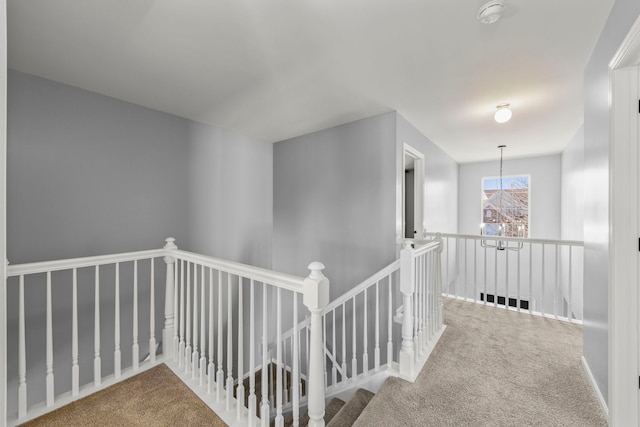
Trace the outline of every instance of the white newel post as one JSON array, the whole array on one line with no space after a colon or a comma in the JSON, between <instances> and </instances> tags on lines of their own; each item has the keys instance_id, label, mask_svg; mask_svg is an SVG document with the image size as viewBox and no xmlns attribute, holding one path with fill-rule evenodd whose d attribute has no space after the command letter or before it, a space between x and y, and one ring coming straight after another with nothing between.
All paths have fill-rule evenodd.
<instances>
[{"instance_id":1,"label":"white newel post","mask_svg":"<svg viewBox=\"0 0 640 427\"><path fill-rule=\"evenodd\" d=\"M166 278L164 318L165 317L163 332L163 354L166 360L172 359L174 332L174 289L175 285L174 280L174 270L175 258L169 255L169 251L177 249L174 238L167 238L164 248L167 252L167 254L164 258L164 262L166 263Z\"/></svg>"},{"instance_id":2,"label":"white newel post","mask_svg":"<svg viewBox=\"0 0 640 427\"><path fill-rule=\"evenodd\" d=\"M403 296L402 340L402 344L399 357L399 368L401 376L409 377L413 374L415 361L413 323L413 303L412 299L415 288L415 259L411 241L404 242L404 246L400 254L400 290Z\"/></svg>"},{"instance_id":3,"label":"white newel post","mask_svg":"<svg viewBox=\"0 0 640 427\"><path fill-rule=\"evenodd\" d=\"M308 426L313 427L321 427L325 426L324 417L325 407L324 376L322 324L322 312L329 301L329 281L323 274L324 265L318 262L313 262L309 266L311 273L305 281L305 289L303 299L304 305L311 311L310 361L308 384L309 388L308 401L308 412L310 419Z\"/></svg>"}]
</instances>

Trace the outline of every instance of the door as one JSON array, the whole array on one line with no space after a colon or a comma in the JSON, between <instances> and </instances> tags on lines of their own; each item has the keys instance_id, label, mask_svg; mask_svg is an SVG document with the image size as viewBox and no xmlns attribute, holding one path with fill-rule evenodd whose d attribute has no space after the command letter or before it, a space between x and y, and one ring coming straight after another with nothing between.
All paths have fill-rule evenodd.
<instances>
[{"instance_id":1,"label":"door","mask_svg":"<svg viewBox=\"0 0 640 427\"><path fill-rule=\"evenodd\" d=\"M403 159L403 200L402 204L403 210L403 237L413 239L423 239L425 227L424 220L425 199L424 195L425 187L424 155L411 146L404 144Z\"/></svg>"}]
</instances>

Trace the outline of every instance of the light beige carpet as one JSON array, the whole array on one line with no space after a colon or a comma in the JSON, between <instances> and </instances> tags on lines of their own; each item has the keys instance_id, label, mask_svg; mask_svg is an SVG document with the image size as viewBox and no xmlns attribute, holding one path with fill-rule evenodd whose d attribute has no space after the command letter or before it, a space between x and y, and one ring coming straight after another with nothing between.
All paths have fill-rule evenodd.
<instances>
[{"instance_id":1,"label":"light beige carpet","mask_svg":"<svg viewBox=\"0 0 640 427\"><path fill-rule=\"evenodd\" d=\"M388 379L353 426L435 426L439 427L484 426L574 426L578 427L607 426L606 421L581 366L582 344L582 326L445 298L445 323L448 327L414 384L395 378Z\"/></svg>"},{"instance_id":2,"label":"light beige carpet","mask_svg":"<svg viewBox=\"0 0 640 427\"><path fill-rule=\"evenodd\" d=\"M113 427L136 426L142 427L183 426L210 426L215 427L227 425L178 378L166 365L162 364L126 380L72 403L53 412L26 423L22 426L72 427L105 426Z\"/></svg>"}]
</instances>

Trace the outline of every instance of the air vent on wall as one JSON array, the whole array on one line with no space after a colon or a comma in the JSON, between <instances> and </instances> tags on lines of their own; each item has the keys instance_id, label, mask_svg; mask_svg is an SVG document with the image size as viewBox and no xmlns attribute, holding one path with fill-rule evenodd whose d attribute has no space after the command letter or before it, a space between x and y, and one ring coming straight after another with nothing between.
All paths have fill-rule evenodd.
<instances>
[{"instance_id":1,"label":"air vent on wall","mask_svg":"<svg viewBox=\"0 0 640 427\"><path fill-rule=\"evenodd\" d=\"M497 296L497 303L496 300L496 295L486 293L486 303L492 303L496 302L497 305L505 306L506 298L503 296ZM529 300L519 300L519 304L521 309L528 310L529 308ZM518 307L518 300L515 298L508 298L508 306L516 308ZM480 292L480 300L485 302L485 294Z\"/></svg>"}]
</instances>

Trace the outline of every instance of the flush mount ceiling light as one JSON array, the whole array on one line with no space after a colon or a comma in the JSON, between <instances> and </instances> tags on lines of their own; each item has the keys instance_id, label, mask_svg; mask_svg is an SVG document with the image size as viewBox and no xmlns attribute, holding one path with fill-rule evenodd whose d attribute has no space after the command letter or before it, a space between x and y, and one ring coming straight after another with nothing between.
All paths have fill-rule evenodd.
<instances>
[{"instance_id":1,"label":"flush mount ceiling light","mask_svg":"<svg viewBox=\"0 0 640 427\"><path fill-rule=\"evenodd\" d=\"M496 22L501 16L504 6L504 2L501 0L494 0L487 3L480 7L477 14L477 19L481 22L486 24L490 24Z\"/></svg>"},{"instance_id":2,"label":"flush mount ceiling light","mask_svg":"<svg viewBox=\"0 0 640 427\"><path fill-rule=\"evenodd\" d=\"M512 112L509 107L510 107L510 104L506 103L508 104L503 104L496 106L497 110L495 113L494 118L497 123L504 123L510 120L512 116Z\"/></svg>"}]
</instances>

